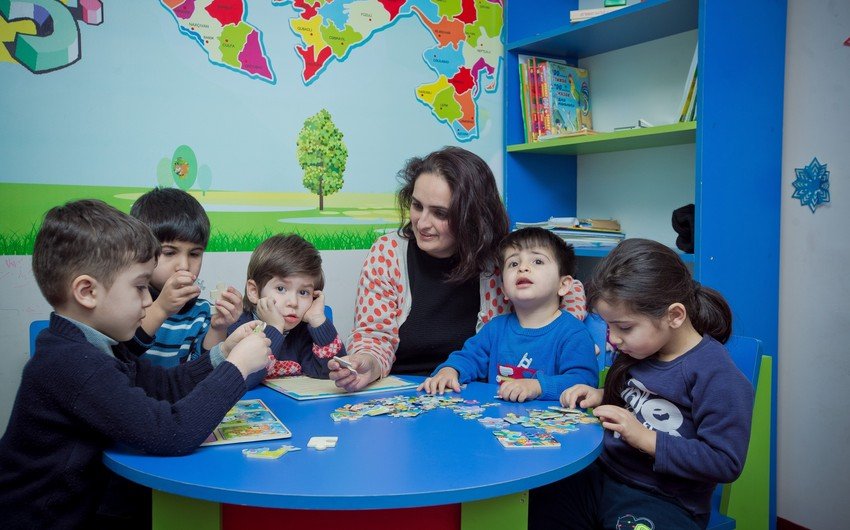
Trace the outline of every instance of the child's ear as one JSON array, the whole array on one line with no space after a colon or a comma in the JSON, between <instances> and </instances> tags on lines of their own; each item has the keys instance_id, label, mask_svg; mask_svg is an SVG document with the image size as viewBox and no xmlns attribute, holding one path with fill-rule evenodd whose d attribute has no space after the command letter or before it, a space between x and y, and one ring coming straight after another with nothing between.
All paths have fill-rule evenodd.
<instances>
[{"instance_id":1,"label":"child's ear","mask_svg":"<svg viewBox=\"0 0 850 530\"><path fill-rule=\"evenodd\" d=\"M71 290L71 295L76 302L87 309L94 309L97 304L97 298L104 289L94 278L88 275L82 275L72 279Z\"/></svg>"},{"instance_id":2,"label":"child's ear","mask_svg":"<svg viewBox=\"0 0 850 530\"><path fill-rule=\"evenodd\" d=\"M559 298L565 296L571 289L573 283L573 279L570 275L560 277L560 283L558 291Z\"/></svg>"},{"instance_id":3,"label":"child's ear","mask_svg":"<svg viewBox=\"0 0 850 530\"><path fill-rule=\"evenodd\" d=\"M259 300L259 288L254 280L249 279L246 283L246 294L248 299L251 303L256 305Z\"/></svg>"},{"instance_id":4,"label":"child's ear","mask_svg":"<svg viewBox=\"0 0 850 530\"><path fill-rule=\"evenodd\" d=\"M667 318L669 326L675 329L680 327L685 321L687 317L687 313L686 309L682 303L677 302L669 305L667 312Z\"/></svg>"}]
</instances>

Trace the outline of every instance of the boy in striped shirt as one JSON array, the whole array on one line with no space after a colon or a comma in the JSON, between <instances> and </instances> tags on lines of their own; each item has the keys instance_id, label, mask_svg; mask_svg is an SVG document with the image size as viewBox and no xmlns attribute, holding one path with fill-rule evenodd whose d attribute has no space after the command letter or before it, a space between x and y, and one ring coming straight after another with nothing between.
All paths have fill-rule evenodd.
<instances>
[{"instance_id":1,"label":"boy in striped shirt","mask_svg":"<svg viewBox=\"0 0 850 530\"><path fill-rule=\"evenodd\" d=\"M148 225L161 243L162 251L150 281L150 290L153 302L135 335L127 344L130 349L156 365L168 367L197 358L226 338L227 328L237 320L243 309L241 293L232 286L221 292L218 300L209 301L199 298L200 289L196 282L210 234L209 218L200 203L189 193L177 188L156 188L141 196L132 206L130 214ZM215 312L211 311L211 304L215 304Z\"/></svg>"}]
</instances>

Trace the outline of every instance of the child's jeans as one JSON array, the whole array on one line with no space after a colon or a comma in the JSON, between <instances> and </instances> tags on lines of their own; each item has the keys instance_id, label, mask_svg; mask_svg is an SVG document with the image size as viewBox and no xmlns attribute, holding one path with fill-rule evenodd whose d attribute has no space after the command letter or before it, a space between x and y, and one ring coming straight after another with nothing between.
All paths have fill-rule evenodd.
<instances>
[{"instance_id":1,"label":"child's jeans","mask_svg":"<svg viewBox=\"0 0 850 530\"><path fill-rule=\"evenodd\" d=\"M634 530L702 530L707 526L708 514L696 518L674 501L621 483L607 474L597 460L580 473L554 483L530 491L529 518L529 530L575 529Z\"/></svg>"}]
</instances>

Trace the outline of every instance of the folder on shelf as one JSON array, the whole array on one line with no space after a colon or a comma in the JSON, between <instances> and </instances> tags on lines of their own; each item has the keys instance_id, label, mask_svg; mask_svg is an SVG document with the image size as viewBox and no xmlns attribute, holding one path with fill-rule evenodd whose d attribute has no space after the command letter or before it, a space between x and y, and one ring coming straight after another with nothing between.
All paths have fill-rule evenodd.
<instances>
[{"instance_id":1,"label":"folder on shelf","mask_svg":"<svg viewBox=\"0 0 850 530\"><path fill-rule=\"evenodd\" d=\"M618 232L622 229L619 221L612 219L598 219L588 218L566 217L551 217L548 222L552 227L559 228L567 228L583 230L590 230L613 231Z\"/></svg>"}]
</instances>

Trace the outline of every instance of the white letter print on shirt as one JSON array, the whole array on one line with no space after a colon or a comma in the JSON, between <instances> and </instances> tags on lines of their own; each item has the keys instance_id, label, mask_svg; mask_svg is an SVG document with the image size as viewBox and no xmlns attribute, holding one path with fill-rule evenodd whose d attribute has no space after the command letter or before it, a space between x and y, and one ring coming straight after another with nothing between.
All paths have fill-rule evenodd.
<instances>
[{"instance_id":1,"label":"white letter print on shirt","mask_svg":"<svg viewBox=\"0 0 850 530\"><path fill-rule=\"evenodd\" d=\"M621 395L627 406L648 429L667 433L677 437L681 436L677 430L683 424L683 416L681 412L674 404L663 398L650 398L654 395L650 392L638 381L632 378L628 382Z\"/></svg>"}]
</instances>

